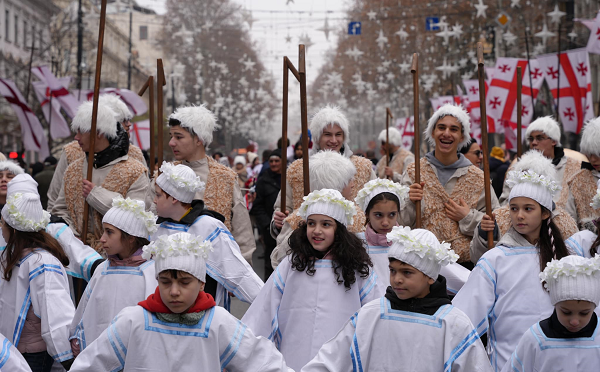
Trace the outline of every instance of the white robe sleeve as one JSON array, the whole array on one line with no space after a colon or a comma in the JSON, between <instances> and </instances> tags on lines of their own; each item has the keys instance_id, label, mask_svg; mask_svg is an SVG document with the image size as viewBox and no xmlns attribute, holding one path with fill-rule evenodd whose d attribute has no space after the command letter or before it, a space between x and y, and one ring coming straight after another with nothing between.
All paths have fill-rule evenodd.
<instances>
[{"instance_id":1,"label":"white robe sleeve","mask_svg":"<svg viewBox=\"0 0 600 372\"><path fill-rule=\"evenodd\" d=\"M533 335L531 329L528 329L521 338L514 352L512 353L510 358L503 367L502 372L538 372L534 370L536 358L539 348L536 343Z\"/></svg>"},{"instance_id":2,"label":"white robe sleeve","mask_svg":"<svg viewBox=\"0 0 600 372\"><path fill-rule=\"evenodd\" d=\"M471 273L467 281L453 300L453 305L464 312L469 318L480 336L487 332L488 324L488 316L495 303L496 297L496 290L497 276L495 270L484 256L477 264Z\"/></svg>"},{"instance_id":3,"label":"white robe sleeve","mask_svg":"<svg viewBox=\"0 0 600 372\"><path fill-rule=\"evenodd\" d=\"M447 288L447 292L448 292L454 295L462 288L468 279L471 272L467 269L461 265L456 263L449 264L451 265L442 266L440 274L446 278Z\"/></svg>"},{"instance_id":4,"label":"white robe sleeve","mask_svg":"<svg viewBox=\"0 0 600 372\"><path fill-rule=\"evenodd\" d=\"M591 247L597 238L597 235L592 232L588 230L583 230L568 238L565 242L566 246L576 254L583 257L589 258L591 257L590 250Z\"/></svg>"},{"instance_id":5,"label":"white robe sleeve","mask_svg":"<svg viewBox=\"0 0 600 372\"><path fill-rule=\"evenodd\" d=\"M14 347L11 342L0 333L0 372L32 372L29 366L19 351Z\"/></svg>"},{"instance_id":6,"label":"white robe sleeve","mask_svg":"<svg viewBox=\"0 0 600 372\"><path fill-rule=\"evenodd\" d=\"M83 336L85 332L83 321L83 316L88 304L91 297L91 294L98 280L97 276L91 280L86 287L84 292L79 302L72 320L69 330L69 340L76 339L80 346L80 350L84 350L83 344Z\"/></svg>"},{"instance_id":7,"label":"white robe sleeve","mask_svg":"<svg viewBox=\"0 0 600 372\"><path fill-rule=\"evenodd\" d=\"M73 232L66 224L60 223L49 224L46 231L57 240L69 258L69 265L65 268L68 274L74 277L81 278L88 282L90 281L93 273L91 271L95 262L99 260L103 260L102 256L89 246L85 244L75 236Z\"/></svg>"},{"instance_id":8,"label":"white robe sleeve","mask_svg":"<svg viewBox=\"0 0 600 372\"><path fill-rule=\"evenodd\" d=\"M448 324L447 335L450 338L455 346L450 354L450 357L444 362L444 371L465 372L477 371L480 372L493 372L487 353L472 324L466 317L462 316L461 318L456 318L452 325Z\"/></svg>"},{"instance_id":9,"label":"white robe sleeve","mask_svg":"<svg viewBox=\"0 0 600 372\"><path fill-rule=\"evenodd\" d=\"M71 347L69 340L69 327L72 321L75 310L73 303L70 297L70 291L66 273L62 266L51 263L45 263L30 272L30 282L31 300L34 312L41 320L41 327L42 337L47 347L47 351L55 361L60 362L68 360L73 358Z\"/></svg>"},{"instance_id":10,"label":"white robe sleeve","mask_svg":"<svg viewBox=\"0 0 600 372\"><path fill-rule=\"evenodd\" d=\"M377 275L373 268L369 268L369 276L361 280L363 281L357 280L357 284L361 283L362 285L359 291L361 306L363 306L368 303L374 300L379 298L385 294L386 288L382 281L378 279ZM358 279L359 273L355 273Z\"/></svg>"},{"instance_id":11,"label":"white robe sleeve","mask_svg":"<svg viewBox=\"0 0 600 372\"><path fill-rule=\"evenodd\" d=\"M353 348L353 339L355 338L356 326L356 320L359 314L355 314L338 333L336 336L323 345L317 354L307 365L302 368L302 372L348 371L353 370L352 358Z\"/></svg>"}]
</instances>

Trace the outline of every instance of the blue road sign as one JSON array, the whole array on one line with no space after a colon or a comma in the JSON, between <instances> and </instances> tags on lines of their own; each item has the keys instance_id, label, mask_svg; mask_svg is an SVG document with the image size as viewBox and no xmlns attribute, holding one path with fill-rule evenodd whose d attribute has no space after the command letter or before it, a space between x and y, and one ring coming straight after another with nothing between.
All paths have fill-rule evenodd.
<instances>
[{"instance_id":1,"label":"blue road sign","mask_svg":"<svg viewBox=\"0 0 600 372\"><path fill-rule=\"evenodd\" d=\"M439 26L435 26L433 25L439 23L439 17L426 17L426 30L429 31L439 31L440 29L440 27Z\"/></svg>"},{"instance_id":2,"label":"blue road sign","mask_svg":"<svg viewBox=\"0 0 600 372\"><path fill-rule=\"evenodd\" d=\"M361 22L349 22L348 27L348 34L351 35L360 35L361 33Z\"/></svg>"}]
</instances>

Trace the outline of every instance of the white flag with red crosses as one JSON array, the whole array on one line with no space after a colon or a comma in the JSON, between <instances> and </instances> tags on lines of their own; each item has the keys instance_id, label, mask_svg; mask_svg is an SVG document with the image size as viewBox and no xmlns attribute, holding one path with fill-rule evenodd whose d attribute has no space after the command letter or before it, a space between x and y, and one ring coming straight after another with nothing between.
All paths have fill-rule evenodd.
<instances>
[{"instance_id":1,"label":"white flag with red crosses","mask_svg":"<svg viewBox=\"0 0 600 372\"><path fill-rule=\"evenodd\" d=\"M61 109L61 103L51 95L50 89L48 85L45 81L34 81L32 85L37 98L40 103L43 114L50 128L50 134L53 139L64 138L71 135L71 131L69 126L60 111ZM68 87L70 82L70 77L65 77L58 79L63 87Z\"/></svg>"},{"instance_id":2,"label":"white flag with red crosses","mask_svg":"<svg viewBox=\"0 0 600 372\"><path fill-rule=\"evenodd\" d=\"M479 84L478 80L473 79L471 80L462 80L466 90L466 94L468 101L468 111L470 115L471 125L471 137L476 139L478 143L481 143L481 122L480 103L479 88ZM486 86L487 89L487 83Z\"/></svg>"},{"instance_id":3,"label":"white flag with red crosses","mask_svg":"<svg viewBox=\"0 0 600 372\"><path fill-rule=\"evenodd\" d=\"M600 54L600 10L595 19L588 19L590 20L583 19L579 19L575 18L574 21L580 22L586 26L590 30L590 34L587 45L586 50L590 53L596 54Z\"/></svg>"},{"instance_id":4,"label":"white flag with red crosses","mask_svg":"<svg viewBox=\"0 0 600 372\"><path fill-rule=\"evenodd\" d=\"M580 133L583 126L584 122L594 117L592 102L591 79L591 75L588 52L583 48L566 52L560 54L560 69L558 65L558 59L556 54L549 54L537 57L551 91L554 101L555 107L559 114L565 132Z\"/></svg>"},{"instance_id":5,"label":"white flag with red crosses","mask_svg":"<svg viewBox=\"0 0 600 372\"><path fill-rule=\"evenodd\" d=\"M411 117L398 118L395 123L397 128L402 134L402 147L407 150L411 151L414 140L414 116L409 116Z\"/></svg>"},{"instance_id":6,"label":"white flag with red crosses","mask_svg":"<svg viewBox=\"0 0 600 372\"><path fill-rule=\"evenodd\" d=\"M130 136L132 143L138 147L143 150L148 150L150 147L150 123L148 119L139 122L133 123L131 129Z\"/></svg>"},{"instance_id":7,"label":"white flag with red crosses","mask_svg":"<svg viewBox=\"0 0 600 372\"><path fill-rule=\"evenodd\" d=\"M532 119L533 113L533 107L543 81L543 73L537 61L533 60L528 64L526 59L506 58L498 58L496 62L496 67L486 97L486 106L488 125L488 132L492 133L503 130L505 126L501 121L507 121L511 123L511 127L516 127L517 117L517 67L521 66L522 74L522 116L521 121L524 130Z\"/></svg>"},{"instance_id":8,"label":"white flag with red crosses","mask_svg":"<svg viewBox=\"0 0 600 372\"><path fill-rule=\"evenodd\" d=\"M80 103L61 83L46 66L39 66L31 69L32 73L42 81L49 87L49 94L51 94L53 98L58 100L69 117L74 118Z\"/></svg>"}]
</instances>

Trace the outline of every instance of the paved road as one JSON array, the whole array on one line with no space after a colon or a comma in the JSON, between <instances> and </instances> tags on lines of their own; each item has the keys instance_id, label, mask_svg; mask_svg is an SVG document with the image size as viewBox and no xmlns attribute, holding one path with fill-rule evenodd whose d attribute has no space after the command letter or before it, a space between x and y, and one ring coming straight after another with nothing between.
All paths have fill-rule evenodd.
<instances>
[{"instance_id":1,"label":"paved road","mask_svg":"<svg viewBox=\"0 0 600 372\"><path fill-rule=\"evenodd\" d=\"M258 276L264 280L262 281L267 281L264 277L264 259L259 259L258 256L264 253L264 248L261 242L257 240L256 244L257 248L253 255L253 267ZM235 316L240 320L250 306L250 305L241 301L234 297L232 297L231 306L231 314Z\"/></svg>"}]
</instances>

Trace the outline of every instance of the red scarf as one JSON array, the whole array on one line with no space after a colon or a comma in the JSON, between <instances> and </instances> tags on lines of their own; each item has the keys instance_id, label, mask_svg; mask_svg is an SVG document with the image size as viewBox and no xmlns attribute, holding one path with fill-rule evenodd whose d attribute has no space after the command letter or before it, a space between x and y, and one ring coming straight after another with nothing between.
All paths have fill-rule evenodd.
<instances>
[{"instance_id":1,"label":"red scarf","mask_svg":"<svg viewBox=\"0 0 600 372\"><path fill-rule=\"evenodd\" d=\"M159 287L157 287L154 294L149 295L147 299L138 303L142 307L147 310L154 313L164 313L171 314L173 313L163 302L160 295ZM203 291L199 292L199 293L195 303L191 308L186 311L186 313L197 313L208 309L217 305L211 295Z\"/></svg>"}]
</instances>

